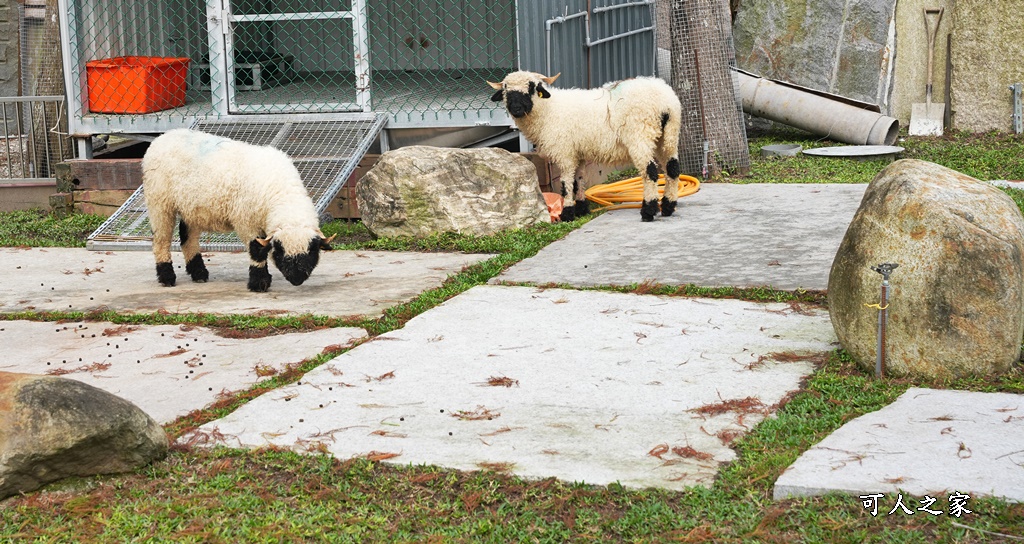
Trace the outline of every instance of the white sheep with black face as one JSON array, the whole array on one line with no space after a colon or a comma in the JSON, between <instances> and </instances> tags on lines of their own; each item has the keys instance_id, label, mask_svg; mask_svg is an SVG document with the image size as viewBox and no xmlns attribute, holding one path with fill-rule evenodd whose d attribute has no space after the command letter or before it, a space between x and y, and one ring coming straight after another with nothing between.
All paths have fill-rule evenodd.
<instances>
[{"instance_id":1,"label":"white sheep with black face","mask_svg":"<svg viewBox=\"0 0 1024 544\"><path fill-rule=\"evenodd\" d=\"M681 125L681 104L672 88L659 78L641 77L610 83L598 89L558 89L551 87L559 75L549 77L534 72L519 71L508 74L500 83L487 82L496 91L490 100L504 103L523 135L560 168L564 197L563 221L587 213L589 207L580 190L579 203L574 190L575 172L585 161L612 165L629 161L645 176L641 219L651 222L659 209L657 186L659 168L666 172L666 184L659 208L664 217L675 212L678 196L678 179L680 172L677 150Z\"/></svg>"},{"instance_id":2,"label":"white sheep with black face","mask_svg":"<svg viewBox=\"0 0 1024 544\"><path fill-rule=\"evenodd\" d=\"M179 218L179 235L187 272L195 282L205 282L209 275L199 251L199 237L202 232L235 232L248 247L250 258L248 289L262 293L270 288L271 277L266 265L268 256L291 284L300 285L309 277L318 262L320 249L331 249L320 228L315 208L291 159L283 152L272 147L262 147L187 129L176 129L161 135L152 142L142 161L144 193L153 234L153 245L158 281L165 286L174 286L176 281L170 250L174 227Z\"/></svg>"}]
</instances>

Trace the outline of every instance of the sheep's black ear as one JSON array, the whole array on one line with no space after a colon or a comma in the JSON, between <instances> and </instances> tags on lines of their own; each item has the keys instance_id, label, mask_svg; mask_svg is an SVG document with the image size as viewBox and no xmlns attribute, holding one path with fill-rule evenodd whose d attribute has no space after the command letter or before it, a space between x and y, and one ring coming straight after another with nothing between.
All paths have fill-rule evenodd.
<instances>
[{"instance_id":1,"label":"sheep's black ear","mask_svg":"<svg viewBox=\"0 0 1024 544\"><path fill-rule=\"evenodd\" d=\"M337 235L336 234L324 239L319 237L320 245L320 249L327 251L333 250L333 248L330 244Z\"/></svg>"},{"instance_id":2,"label":"sheep's black ear","mask_svg":"<svg viewBox=\"0 0 1024 544\"><path fill-rule=\"evenodd\" d=\"M503 99L503 90L500 89L494 93L491 97L490 100L494 102L501 102Z\"/></svg>"},{"instance_id":3,"label":"sheep's black ear","mask_svg":"<svg viewBox=\"0 0 1024 544\"><path fill-rule=\"evenodd\" d=\"M543 98L550 98L550 92L546 90L542 84L537 84L536 90L538 97Z\"/></svg>"}]
</instances>

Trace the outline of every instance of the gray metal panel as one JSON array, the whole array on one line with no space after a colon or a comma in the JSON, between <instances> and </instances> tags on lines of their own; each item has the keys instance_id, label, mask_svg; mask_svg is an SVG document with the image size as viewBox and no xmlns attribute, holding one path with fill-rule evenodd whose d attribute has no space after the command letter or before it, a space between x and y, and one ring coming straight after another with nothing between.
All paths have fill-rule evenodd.
<instances>
[{"instance_id":1,"label":"gray metal panel","mask_svg":"<svg viewBox=\"0 0 1024 544\"><path fill-rule=\"evenodd\" d=\"M520 49L519 69L543 73L547 72L547 36L545 22L561 16L572 15L586 10L587 0L527 0L518 2L519 45ZM561 77L558 82L558 87L588 87L585 44L584 19L579 18L554 25L551 34L551 75L561 72Z\"/></svg>"},{"instance_id":2,"label":"gray metal panel","mask_svg":"<svg viewBox=\"0 0 1024 544\"><path fill-rule=\"evenodd\" d=\"M653 1L635 0L590 0L589 13L587 0L536 0L528 2L520 2L518 6L520 54L520 69L552 74L562 72L558 86L587 88L599 86L607 82L642 75L653 75L655 52L653 25Z\"/></svg>"},{"instance_id":3,"label":"gray metal panel","mask_svg":"<svg viewBox=\"0 0 1024 544\"><path fill-rule=\"evenodd\" d=\"M653 4L646 4L631 0L594 0L591 8L595 11L591 17L591 42L609 41L597 43L591 46L591 86L598 86L608 82L639 76L653 76L654 72L655 45L653 27ZM620 5L629 6L607 11L600 11L604 8Z\"/></svg>"}]
</instances>

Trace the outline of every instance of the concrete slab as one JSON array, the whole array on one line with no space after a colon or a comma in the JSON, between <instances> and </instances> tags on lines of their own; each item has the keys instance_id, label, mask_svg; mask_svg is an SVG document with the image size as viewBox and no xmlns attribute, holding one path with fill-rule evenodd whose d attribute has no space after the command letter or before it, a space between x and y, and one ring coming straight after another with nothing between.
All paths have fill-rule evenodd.
<instances>
[{"instance_id":1,"label":"concrete slab","mask_svg":"<svg viewBox=\"0 0 1024 544\"><path fill-rule=\"evenodd\" d=\"M288 365L319 354L330 345L349 345L353 340L367 336L360 328L336 328L255 338L226 338L207 328L182 325L140 326L98 322L53 323L20 321L0 321L0 343L4 351L0 371L62 376L98 387L134 403L161 424L213 403L223 393L242 390L282 370Z\"/></svg>"},{"instance_id":2,"label":"concrete slab","mask_svg":"<svg viewBox=\"0 0 1024 544\"><path fill-rule=\"evenodd\" d=\"M800 456L776 481L774 495L775 499L838 492L860 495L908 493L917 497L928 495L943 499L951 492L957 491L973 496L995 496L1018 502L1024 501L1024 405L1024 396L1016 394L954 391L911 388L889 406L852 420Z\"/></svg>"},{"instance_id":3,"label":"concrete slab","mask_svg":"<svg viewBox=\"0 0 1024 544\"><path fill-rule=\"evenodd\" d=\"M156 281L152 253L139 251L96 252L75 248L0 248L0 312L7 313L27 310L44 311L88 311L106 309L127 313L145 313L163 311L174 313L255 314L283 315L310 314L333 316L380 316L386 308L411 300L425 290L439 286L448 276L491 256L476 254L350 251L324 252L317 270L302 286L291 286L272 265L273 283L269 292L256 294L247 290L248 256L242 253L204 253L211 278L207 283L193 283L184 271L180 254L174 254L178 283L174 288L161 287Z\"/></svg>"},{"instance_id":4,"label":"concrete slab","mask_svg":"<svg viewBox=\"0 0 1024 544\"><path fill-rule=\"evenodd\" d=\"M687 299L572 290L478 286L409 321L406 326L362 345L308 373L299 383L262 395L223 419L204 425L197 435L182 438L245 447L276 445L304 450L325 448L340 459L363 456L405 464L425 463L466 470L505 470L530 478L552 477L601 485L617 481L627 486L677 489L711 483L719 464L735 458L728 444L761 420L814 369L808 360L780 362L779 354L819 354L834 348L835 336L825 311L798 311L786 304L761 304L736 300Z\"/></svg>"},{"instance_id":5,"label":"concrete slab","mask_svg":"<svg viewBox=\"0 0 1024 544\"><path fill-rule=\"evenodd\" d=\"M778 289L826 290L831 263L866 189L866 184L708 184L703 184L697 194L681 199L676 215L642 224L637 209L625 209L608 212L494 278L492 282L564 283L575 286L620 285L650 281L671 285L756 287L768 285Z\"/></svg>"}]
</instances>

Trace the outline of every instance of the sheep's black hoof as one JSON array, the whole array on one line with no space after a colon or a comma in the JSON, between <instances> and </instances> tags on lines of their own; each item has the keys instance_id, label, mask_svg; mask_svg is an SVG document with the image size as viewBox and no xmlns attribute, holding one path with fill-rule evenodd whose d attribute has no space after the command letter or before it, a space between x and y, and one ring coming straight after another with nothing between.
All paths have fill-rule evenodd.
<instances>
[{"instance_id":1,"label":"sheep's black hoof","mask_svg":"<svg viewBox=\"0 0 1024 544\"><path fill-rule=\"evenodd\" d=\"M175 286L176 280L176 276L171 262L156 263L156 271L159 283L164 286L169 287Z\"/></svg>"},{"instance_id":2,"label":"sheep's black hoof","mask_svg":"<svg viewBox=\"0 0 1024 544\"><path fill-rule=\"evenodd\" d=\"M650 201L644 201L641 207L641 218L643 222L649 222L653 221L655 216L658 212L658 200L652 200Z\"/></svg>"},{"instance_id":3,"label":"sheep's black hoof","mask_svg":"<svg viewBox=\"0 0 1024 544\"><path fill-rule=\"evenodd\" d=\"M564 207L560 215L560 221L564 222L571 221L575 219L575 206Z\"/></svg>"},{"instance_id":4,"label":"sheep's black hoof","mask_svg":"<svg viewBox=\"0 0 1024 544\"><path fill-rule=\"evenodd\" d=\"M196 254L186 265L186 271L191 277L193 281L201 283L207 281L209 277L209 273L204 264L201 254Z\"/></svg>"},{"instance_id":5,"label":"sheep's black hoof","mask_svg":"<svg viewBox=\"0 0 1024 544\"><path fill-rule=\"evenodd\" d=\"M663 197L661 201L661 212L663 216L667 217L672 215L676 209L677 201L669 201L667 197Z\"/></svg>"},{"instance_id":6,"label":"sheep's black hoof","mask_svg":"<svg viewBox=\"0 0 1024 544\"><path fill-rule=\"evenodd\" d=\"M590 205L588 200L584 199L576 202L574 209L575 217L577 218L582 217L590 213Z\"/></svg>"},{"instance_id":7,"label":"sheep's black hoof","mask_svg":"<svg viewBox=\"0 0 1024 544\"><path fill-rule=\"evenodd\" d=\"M266 267L267 266L259 267L250 266L249 273L248 290L255 292L265 292L269 290L272 278Z\"/></svg>"}]
</instances>

